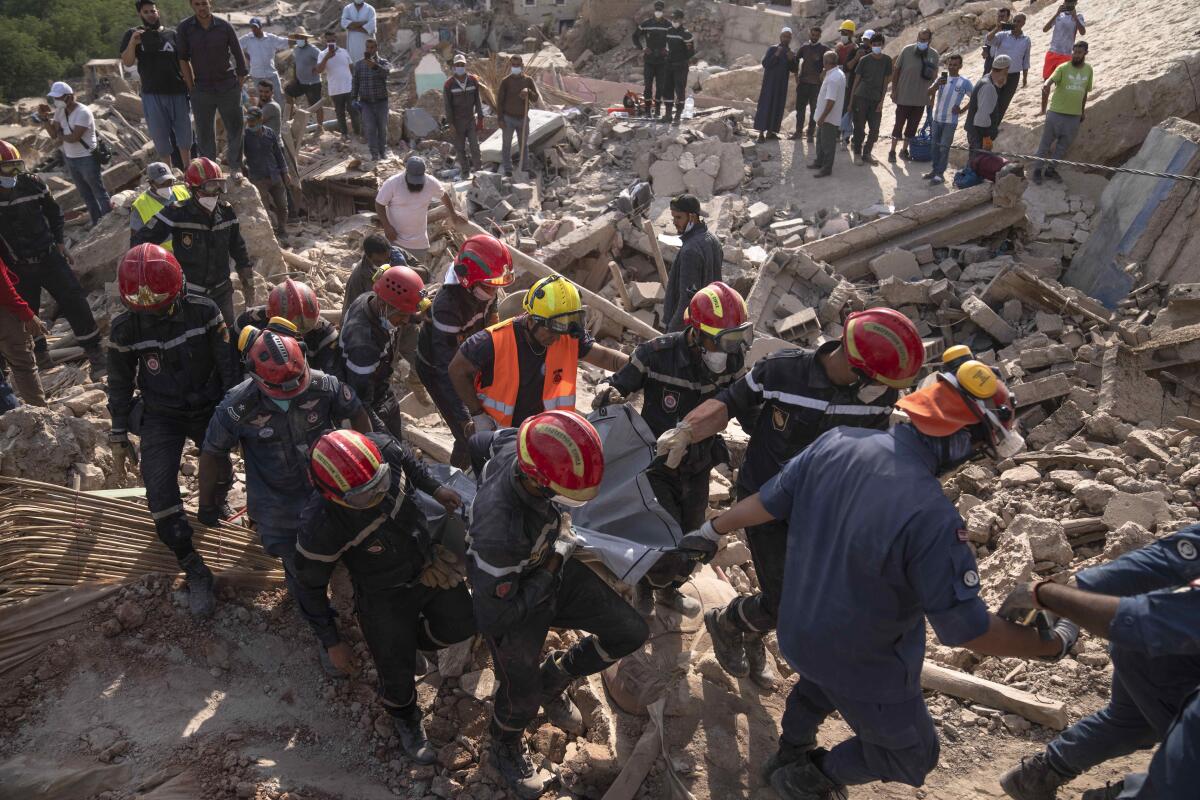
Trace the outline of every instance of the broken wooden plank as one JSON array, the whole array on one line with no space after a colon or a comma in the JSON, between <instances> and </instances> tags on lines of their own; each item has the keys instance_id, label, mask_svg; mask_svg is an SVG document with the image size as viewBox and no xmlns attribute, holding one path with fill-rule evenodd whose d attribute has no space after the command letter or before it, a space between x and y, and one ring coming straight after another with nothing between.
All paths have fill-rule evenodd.
<instances>
[{"instance_id":1,"label":"broken wooden plank","mask_svg":"<svg viewBox=\"0 0 1200 800\"><path fill-rule=\"evenodd\" d=\"M653 258L659 277L660 282L665 289L668 284L668 275L659 243L657 237L657 235L649 218L644 217L642 227L649 240Z\"/></svg>"},{"instance_id":2,"label":"broken wooden plank","mask_svg":"<svg viewBox=\"0 0 1200 800\"><path fill-rule=\"evenodd\" d=\"M610 274L614 281L623 306L626 311L634 311L633 304L621 270L615 261L610 260L607 265Z\"/></svg>"},{"instance_id":3,"label":"broken wooden plank","mask_svg":"<svg viewBox=\"0 0 1200 800\"><path fill-rule=\"evenodd\" d=\"M926 660L923 665L921 680L922 688L969 700L991 708L995 708L1017 714L1031 721L1059 731L1066 727L1068 719L1064 703L1042 700L1033 694L950 669Z\"/></svg>"},{"instance_id":4,"label":"broken wooden plank","mask_svg":"<svg viewBox=\"0 0 1200 800\"><path fill-rule=\"evenodd\" d=\"M1099 532L1107 532L1108 526L1104 523L1102 518L1096 517L1086 517L1062 521L1062 526L1067 537L1071 538L1089 535Z\"/></svg>"},{"instance_id":5,"label":"broken wooden plank","mask_svg":"<svg viewBox=\"0 0 1200 800\"><path fill-rule=\"evenodd\" d=\"M1076 452L1055 452L1051 453L1023 453L1013 457L1015 462L1023 464L1027 463L1043 468L1062 466L1084 466L1093 470L1098 470L1106 468L1114 468L1128 473L1128 469L1122 459L1113 456Z\"/></svg>"}]
</instances>

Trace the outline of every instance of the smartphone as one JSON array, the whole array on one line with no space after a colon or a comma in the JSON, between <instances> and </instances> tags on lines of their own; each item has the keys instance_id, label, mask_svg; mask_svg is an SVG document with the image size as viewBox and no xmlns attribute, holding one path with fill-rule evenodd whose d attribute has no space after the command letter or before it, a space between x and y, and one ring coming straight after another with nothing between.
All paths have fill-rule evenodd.
<instances>
[{"instance_id":1,"label":"smartphone","mask_svg":"<svg viewBox=\"0 0 1200 800\"><path fill-rule=\"evenodd\" d=\"M944 84L948 82L949 75L948 71L941 72L941 82Z\"/></svg>"}]
</instances>

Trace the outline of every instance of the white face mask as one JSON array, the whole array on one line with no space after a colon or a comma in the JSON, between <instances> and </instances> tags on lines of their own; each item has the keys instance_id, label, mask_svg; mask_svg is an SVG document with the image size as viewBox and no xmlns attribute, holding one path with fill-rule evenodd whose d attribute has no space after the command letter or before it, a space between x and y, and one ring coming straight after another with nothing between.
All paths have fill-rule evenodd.
<instances>
[{"instance_id":1,"label":"white face mask","mask_svg":"<svg viewBox=\"0 0 1200 800\"><path fill-rule=\"evenodd\" d=\"M878 383L868 383L860 388L857 393L858 401L868 404L872 403L884 395L888 388Z\"/></svg>"},{"instance_id":2,"label":"white face mask","mask_svg":"<svg viewBox=\"0 0 1200 800\"><path fill-rule=\"evenodd\" d=\"M588 502L585 500L577 500L556 494L551 499L551 501L557 504L572 508L578 508L583 506Z\"/></svg>"},{"instance_id":3,"label":"white face mask","mask_svg":"<svg viewBox=\"0 0 1200 800\"><path fill-rule=\"evenodd\" d=\"M728 363L728 354L722 351L705 351L702 355L703 362L708 369L715 374L720 374L724 372Z\"/></svg>"},{"instance_id":4,"label":"white face mask","mask_svg":"<svg viewBox=\"0 0 1200 800\"><path fill-rule=\"evenodd\" d=\"M160 199L169 200L173 199L173 187L169 186L165 187L153 188L153 194L160 198Z\"/></svg>"},{"instance_id":5,"label":"white face mask","mask_svg":"<svg viewBox=\"0 0 1200 800\"><path fill-rule=\"evenodd\" d=\"M523 71L523 67L519 66L512 66L511 69L511 75L520 75Z\"/></svg>"},{"instance_id":6,"label":"white face mask","mask_svg":"<svg viewBox=\"0 0 1200 800\"><path fill-rule=\"evenodd\" d=\"M681 27L682 23L679 21L672 20L671 23L672 27L676 28L677 29Z\"/></svg>"},{"instance_id":7,"label":"white face mask","mask_svg":"<svg viewBox=\"0 0 1200 800\"><path fill-rule=\"evenodd\" d=\"M455 75L460 76L465 76L467 71L466 66L455 66L454 71Z\"/></svg>"},{"instance_id":8,"label":"white face mask","mask_svg":"<svg viewBox=\"0 0 1200 800\"><path fill-rule=\"evenodd\" d=\"M840 34L840 38L845 42L849 41L851 37L849 33L844 32Z\"/></svg>"},{"instance_id":9,"label":"white face mask","mask_svg":"<svg viewBox=\"0 0 1200 800\"><path fill-rule=\"evenodd\" d=\"M218 197L199 197L198 202L208 211L213 211L217 205L218 201Z\"/></svg>"},{"instance_id":10,"label":"white face mask","mask_svg":"<svg viewBox=\"0 0 1200 800\"><path fill-rule=\"evenodd\" d=\"M60 109L65 109L66 105L66 101L61 99L53 99L53 104L55 108Z\"/></svg>"},{"instance_id":11,"label":"white face mask","mask_svg":"<svg viewBox=\"0 0 1200 800\"><path fill-rule=\"evenodd\" d=\"M4 176L0 178L0 187L7 189L15 188L17 181L17 176Z\"/></svg>"},{"instance_id":12,"label":"white face mask","mask_svg":"<svg viewBox=\"0 0 1200 800\"><path fill-rule=\"evenodd\" d=\"M473 294L479 301L490 301L494 295L486 288L482 286L476 286L471 289Z\"/></svg>"},{"instance_id":13,"label":"white face mask","mask_svg":"<svg viewBox=\"0 0 1200 800\"><path fill-rule=\"evenodd\" d=\"M873 54L877 55L882 53L882 47L878 46L872 46L871 50Z\"/></svg>"},{"instance_id":14,"label":"white face mask","mask_svg":"<svg viewBox=\"0 0 1200 800\"><path fill-rule=\"evenodd\" d=\"M664 16L664 12L659 10L655 10L657 11L654 11L654 16L656 19L660 19Z\"/></svg>"}]
</instances>

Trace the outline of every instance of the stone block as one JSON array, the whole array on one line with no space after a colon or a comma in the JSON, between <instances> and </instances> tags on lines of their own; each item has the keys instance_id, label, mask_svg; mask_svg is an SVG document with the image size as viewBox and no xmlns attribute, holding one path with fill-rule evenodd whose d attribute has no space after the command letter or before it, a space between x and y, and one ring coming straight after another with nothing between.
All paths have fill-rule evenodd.
<instances>
[{"instance_id":1,"label":"stone block","mask_svg":"<svg viewBox=\"0 0 1200 800\"><path fill-rule=\"evenodd\" d=\"M999 482L1002 487L1009 488L1040 483L1041 479L1041 475L1036 468L1031 465L1025 464L1004 471L1000 476Z\"/></svg>"},{"instance_id":2,"label":"stone block","mask_svg":"<svg viewBox=\"0 0 1200 800\"><path fill-rule=\"evenodd\" d=\"M950 247L950 256L956 260L959 264L964 266L986 261L991 258L991 253L989 249L979 245L972 244Z\"/></svg>"},{"instance_id":3,"label":"stone block","mask_svg":"<svg viewBox=\"0 0 1200 800\"><path fill-rule=\"evenodd\" d=\"M683 174L683 181L686 191L694 195L702 202L706 202L712 199L714 191L715 179L701 169L694 169Z\"/></svg>"},{"instance_id":4,"label":"stone block","mask_svg":"<svg viewBox=\"0 0 1200 800\"><path fill-rule=\"evenodd\" d=\"M1135 522L1150 531L1171 521L1170 509L1165 499L1158 492L1150 492L1135 494L1117 491L1107 504L1104 511L1103 520L1110 530L1116 530L1128 522Z\"/></svg>"},{"instance_id":5,"label":"stone block","mask_svg":"<svg viewBox=\"0 0 1200 800\"><path fill-rule=\"evenodd\" d=\"M1074 355L1069 348L1064 345L1058 344L1042 348L1034 348L1022 349L1018 359L1022 368L1028 370L1042 369L1057 364L1069 363L1074 360Z\"/></svg>"},{"instance_id":6,"label":"stone block","mask_svg":"<svg viewBox=\"0 0 1200 800\"><path fill-rule=\"evenodd\" d=\"M651 181L656 195L662 197L671 197L683 193L686 188L684 181L684 176L678 165L672 161L660 160L652 164L649 171Z\"/></svg>"},{"instance_id":7,"label":"stone block","mask_svg":"<svg viewBox=\"0 0 1200 800\"><path fill-rule=\"evenodd\" d=\"M911 248L910 251L921 265L929 264L934 262L934 254L932 245L927 243Z\"/></svg>"},{"instance_id":8,"label":"stone block","mask_svg":"<svg viewBox=\"0 0 1200 800\"><path fill-rule=\"evenodd\" d=\"M925 280L909 282L893 276L881 280L879 284L879 292L886 303L893 308L909 305L930 305L930 288L933 281Z\"/></svg>"},{"instance_id":9,"label":"stone block","mask_svg":"<svg viewBox=\"0 0 1200 800\"><path fill-rule=\"evenodd\" d=\"M1047 419L1032 430L1027 437L1027 442L1030 449L1038 449L1067 440L1083 427L1085 420L1085 415L1078 405L1069 400L1061 405L1057 411Z\"/></svg>"},{"instance_id":10,"label":"stone block","mask_svg":"<svg viewBox=\"0 0 1200 800\"><path fill-rule=\"evenodd\" d=\"M1048 313L1039 311L1035 313L1035 324L1038 331L1052 337L1056 338L1064 332L1065 328L1064 321L1061 315Z\"/></svg>"},{"instance_id":11,"label":"stone block","mask_svg":"<svg viewBox=\"0 0 1200 800\"><path fill-rule=\"evenodd\" d=\"M751 222L760 227L765 225L770 222L773 216L773 208L764 202L755 202L749 208L747 213Z\"/></svg>"},{"instance_id":12,"label":"stone block","mask_svg":"<svg viewBox=\"0 0 1200 800\"><path fill-rule=\"evenodd\" d=\"M894 248L871 260L869 266L872 272L879 281L892 276L902 280L921 280L923 276L916 258L911 252Z\"/></svg>"},{"instance_id":13,"label":"stone block","mask_svg":"<svg viewBox=\"0 0 1200 800\"><path fill-rule=\"evenodd\" d=\"M1006 536L1024 536L1028 538L1034 561L1051 561L1061 566L1069 565L1073 557L1073 552L1065 534L1062 524L1052 519L1041 518L1028 514L1018 514L1009 525L1006 531Z\"/></svg>"},{"instance_id":14,"label":"stone block","mask_svg":"<svg viewBox=\"0 0 1200 800\"><path fill-rule=\"evenodd\" d=\"M1155 538L1153 534L1143 526L1131 520L1115 530L1110 530L1107 534L1105 540L1105 547L1101 558L1105 560L1112 560L1125 553L1138 549L1154 542Z\"/></svg>"},{"instance_id":15,"label":"stone block","mask_svg":"<svg viewBox=\"0 0 1200 800\"><path fill-rule=\"evenodd\" d=\"M1019 409L1067 395L1072 387L1069 379L1065 375L1057 374L1040 379L1016 384L1009 387L1015 395L1015 405Z\"/></svg>"},{"instance_id":16,"label":"stone block","mask_svg":"<svg viewBox=\"0 0 1200 800\"><path fill-rule=\"evenodd\" d=\"M1171 460L1171 454L1163 448L1150 431L1142 430L1134 430L1125 438L1122 448L1129 455L1137 459L1150 458L1155 459L1165 463Z\"/></svg>"},{"instance_id":17,"label":"stone block","mask_svg":"<svg viewBox=\"0 0 1200 800\"><path fill-rule=\"evenodd\" d=\"M981 589L981 597L989 607L997 607L1016 586L1031 580L1036 560L1033 556L1030 540L1025 536L1009 535L1005 533L999 538L999 545L994 552L980 561L978 570Z\"/></svg>"},{"instance_id":18,"label":"stone block","mask_svg":"<svg viewBox=\"0 0 1200 800\"><path fill-rule=\"evenodd\" d=\"M1001 317L1007 322L1015 327L1020 324L1024 312L1022 302L1014 297L1004 302L1001 311Z\"/></svg>"},{"instance_id":19,"label":"stone block","mask_svg":"<svg viewBox=\"0 0 1200 800\"><path fill-rule=\"evenodd\" d=\"M817 313L815 309L805 308L774 323L775 330L780 337L786 340L793 341L810 334L814 334L820 331L820 325L817 319Z\"/></svg>"},{"instance_id":20,"label":"stone block","mask_svg":"<svg viewBox=\"0 0 1200 800\"><path fill-rule=\"evenodd\" d=\"M1016 331L979 298L974 296L970 296L962 301L962 308L976 325L997 341L1003 344L1010 344L1016 337Z\"/></svg>"},{"instance_id":21,"label":"stone block","mask_svg":"<svg viewBox=\"0 0 1200 800\"><path fill-rule=\"evenodd\" d=\"M665 301L665 290L659 282L653 282L633 281L628 286L630 299L634 309L652 308L657 304Z\"/></svg>"}]
</instances>

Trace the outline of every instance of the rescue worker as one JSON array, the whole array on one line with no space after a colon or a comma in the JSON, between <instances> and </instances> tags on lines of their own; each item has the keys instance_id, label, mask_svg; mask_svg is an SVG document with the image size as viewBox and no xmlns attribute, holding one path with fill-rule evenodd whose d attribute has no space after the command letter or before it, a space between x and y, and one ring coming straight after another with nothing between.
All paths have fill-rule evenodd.
<instances>
[{"instance_id":1,"label":"rescue worker","mask_svg":"<svg viewBox=\"0 0 1200 800\"><path fill-rule=\"evenodd\" d=\"M131 246L136 243L133 240L137 231L143 227L166 205L187 200L191 195L187 187L176 183L174 174L169 166L162 162L152 162L146 169L148 188L132 203L130 216ZM173 252L174 241L166 239L160 245L169 252Z\"/></svg>"},{"instance_id":2,"label":"rescue worker","mask_svg":"<svg viewBox=\"0 0 1200 800\"><path fill-rule=\"evenodd\" d=\"M197 158L190 163L185 173L185 181L192 195L189 199L165 206L132 236L132 242L161 244L171 239L172 251L182 267L188 292L206 295L218 305L228 326L234 326L233 288L229 275L229 261L233 261L242 286L245 305L249 307L255 304L253 264L250 259L235 210L220 197L226 190L226 180L218 164L207 158Z\"/></svg>"},{"instance_id":3,"label":"rescue worker","mask_svg":"<svg viewBox=\"0 0 1200 800\"><path fill-rule=\"evenodd\" d=\"M523 314L491 326L465 340L450 363L449 374L455 391L471 415L470 434L519 425L526 419L539 412L557 409L575 410L578 363L581 360L610 371L621 369L629 359L624 354L597 344L584 327L584 312L578 288L560 274L538 279L527 292L522 304Z\"/></svg>"},{"instance_id":4,"label":"rescue worker","mask_svg":"<svg viewBox=\"0 0 1200 800\"><path fill-rule=\"evenodd\" d=\"M452 67L453 74L445 83L443 88L446 118L452 128L456 152L460 166L460 180L470 180L472 169L482 169L482 160L479 143L479 131L483 130L484 120L479 78L467 71L467 60L465 54L459 53L454 56Z\"/></svg>"},{"instance_id":5,"label":"rescue worker","mask_svg":"<svg viewBox=\"0 0 1200 800\"><path fill-rule=\"evenodd\" d=\"M268 295L267 305L249 308L237 318L237 333L249 326L260 329L265 328L273 317L285 319L295 328L306 348L306 359L311 368L334 375L340 367L341 361L337 327L321 316L318 298L313 290L306 283L287 278L284 282L273 287Z\"/></svg>"},{"instance_id":6,"label":"rescue worker","mask_svg":"<svg viewBox=\"0 0 1200 800\"><path fill-rule=\"evenodd\" d=\"M671 123L673 110L673 124L680 124L687 94L689 63L695 52L694 35L683 27L684 11L679 8L672 10L670 28L666 34L667 54L662 73L664 77L665 112L659 121Z\"/></svg>"},{"instance_id":7,"label":"rescue worker","mask_svg":"<svg viewBox=\"0 0 1200 800\"><path fill-rule=\"evenodd\" d=\"M1026 628L990 613L979 595L979 579L973 547L967 542L962 519L942 491L939 476L981 453L1000 460L1014 456L1025 444L1013 429L1016 414L1008 391L987 366L975 360L896 402L911 420L884 431L839 427L825 433L760 488L680 542L703 560L715 553L720 534L775 521L786 522L787 550L779 629L779 650L801 677L787 697L779 751L767 762L765 777L783 800L829 800L846 797L846 786L889 780L919 787L938 761L939 741L920 686L928 620L941 643L990 655L1059 660L1075 645L1080 631L1073 622L1047 615ZM836 709L855 735L828 750L815 746L818 727Z\"/></svg>"},{"instance_id":8,"label":"rescue worker","mask_svg":"<svg viewBox=\"0 0 1200 800\"><path fill-rule=\"evenodd\" d=\"M71 268L73 262L64 240L64 218L46 183L25 169L25 163L16 147L5 141L0 141L0 239L8 247L4 259L13 275L18 293L35 315L39 315L43 288L54 299L59 311L69 322L78 345L84 349L94 380L102 378L106 361L99 330L84 292ZM46 332L34 337L34 353L37 369L46 370L56 366L49 353Z\"/></svg>"},{"instance_id":9,"label":"rescue worker","mask_svg":"<svg viewBox=\"0 0 1200 800\"><path fill-rule=\"evenodd\" d=\"M686 329L638 345L627 364L598 387L594 408L627 401L632 392L644 391L641 415L656 438L679 424L692 410L745 375L744 357L755 335L743 298L734 289L718 281L696 292L685 314ZM697 530L705 521L709 497L709 483L711 468L730 459L722 437L716 435L692 444L676 468L667 467L662 457L656 458L646 473L658 503L679 523L683 531ZM677 591L681 576L660 576L652 574L657 602L690 616L700 612L699 603Z\"/></svg>"},{"instance_id":10,"label":"rescue worker","mask_svg":"<svg viewBox=\"0 0 1200 800\"><path fill-rule=\"evenodd\" d=\"M175 555L188 580L190 611L206 617L214 611L213 575L193 546L191 526L185 512L178 483L182 455L187 439L202 445L214 409L237 379L227 328L217 306L208 298L184 291L182 269L173 255L156 244L140 244L127 251L118 268L118 292L126 310L113 319L109 336L107 394L112 425L110 435L116 473L123 476L126 460L139 464L139 455L129 440L129 432L140 436L140 467L148 505L159 538ZM232 484L232 471L227 465L211 474L213 507L221 507Z\"/></svg>"},{"instance_id":11,"label":"rescue worker","mask_svg":"<svg viewBox=\"0 0 1200 800\"><path fill-rule=\"evenodd\" d=\"M305 500L310 492L308 450L320 436L348 419L355 431L371 432L370 420L353 389L333 376L309 368L296 332L286 320L273 319L266 329L245 328L238 339L248 377L227 393L215 411L205 434L199 461L198 520L207 525L217 525L221 516L216 495L216 476L230 467L229 453L240 445L245 466L248 517L258 532L265 553L281 558L287 588L307 622L319 636L320 624L299 601L299 590L295 570L295 547ZM318 652L326 674L338 675L323 647Z\"/></svg>"},{"instance_id":12,"label":"rescue worker","mask_svg":"<svg viewBox=\"0 0 1200 800\"><path fill-rule=\"evenodd\" d=\"M353 388L367 410L376 429L385 430L400 439L402 422L397 399L391 387L394 360L401 335L405 332L413 316L421 310L424 302L424 282L410 267L393 265L381 273L374 282L373 290L360 296L348 310L343 318L339 340L342 356L341 374L344 381Z\"/></svg>"},{"instance_id":13,"label":"rescue worker","mask_svg":"<svg viewBox=\"0 0 1200 800\"><path fill-rule=\"evenodd\" d=\"M664 83L668 56L667 35L672 26L665 18L665 0L655 0L653 17L642 21L633 31L633 45L643 51L643 76L644 80L643 103L644 116L650 117L653 107L653 115L657 116L661 113L664 94Z\"/></svg>"},{"instance_id":14,"label":"rescue worker","mask_svg":"<svg viewBox=\"0 0 1200 800\"><path fill-rule=\"evenodd\" d=\"M11 369L12 377L10 391L14 387L24 403L43 407L47 405L44 391L36 365L33 349L33 341L39 335L44 336L46 332L45 326L20 295L13 283L14 278L4 261L0 256L0 377L4 377L4 365ZM18 405L13 397L7 404L10 410Z\"/></svg>"},{"instance_id":15,"label":"rescue worker","mask_svg":"<svg viewBox=\"0 0 1200 800\"><path fill-rule=\"evenodd\" d=\"M730 417L749 418L757 411L743 465L738 472L736 495L740 500L752 495L824 432L839 426L886 428L900 388L910 387L923 365L923 345L910 319L891 309L877 308L848 316L841 339L824 343L814 351L787 349L778 351L757 362L749 373L686 416L681 424L658 438L659 452L668 454L667 467L678 466L690 446L724 429ZM776 627L787 541L785 523L766 521L745 530L760 587L759 594L737 597L726 608L707 611L704 618L719 662L732 676L750 677L764 689L774 688L778 678L764 647L763 635Z\"/></svg>"},{"instance_id":16,"label":"rescue worker","mask_svg":"<svg viewBox=\"0 0 1200 800\"><path fill-rule=\"evenodd\" d=\"M388 266L407 266L408 262L401 248L391 245L382 234L371 234L364 239L362 259L353 269L347 280L343 298L342 315L344 319L351 305L362 294L371 290L378 273Z\"/></svg>"},{"instance_id":17,"label":"rescue worker","mask_svg":"<svg viewBox=\"0 0 1200 800\"><path fill-rule=\"evenodd\" d=\"M1041 753L1024 760L1000 778L1000 785L1009 796L1018 800L1054 800L1058 789L1088 769L1107 761L1161 743L1145 774L1128 775L1123 782L1106 790L1085 791L1084 798L1184 798L1193 796L1200 781L1200 692L1200 594L1194 582L1200 575L1200 526L1194 525L1108 563L1075 574L1077 589L1045 580L1019 585L1004 602L999 613L1021 615L1040 608L1076 621L1094 635L1111 640L1112 684L1108 705L1061 732Z\"/></svg>"},{"instance_id":18,"label":"rescue worker","mask_svg":"<svg viewBox=\"0 0 1200 800\"><path fill-rule=\"evenodd\" d=\"M436 650L472 637L475 632L470 595L449 551L432 538L411 493L414 487L431 495L452 515L462 506L460 495L440 484L405 443L386 434L339 430L324 434L313 446L309 462L309 474L315 489L303 512L295 558L299 603L316 623L317 634L333 665L346 675L357 671L352 649L340 637L326 591L335 566L340 561L347 567L354 589L356 615L379 676L379 695L405 753L419 764L432 764L437 757L425 734L414 678L418 650Z\"/></svg>"},{"instance_id":19,"label":"rescue worker","mask_svg":"<svg viewBox=\"0 0 1200 800\"><path fill-rule=\"evenodd\" d=\"M578 544L569 517L558 506L580 506L596 496L605 469L600 436L586 419L570 411L555 410L532 415L516 430L508 429L475 436L471 445L491 452L472 508L466 564L476 623L490 649L497 677L490 745L495 766L513 790L523 797L536 797L552 780L545 772L534 770L523 731L542 707L548 722L575 736L583 732L582 716L565 691L574 679L596 673L640 647L649 635L645 621L590 568L571 558ZM566 651L554 651L538 664L549 627L579 629L589 633Z\"/></svg>"},{"instance_id":20,"label":"rescue worker","mask_svg":"<svg viewBox=\"0 0 1200 800\"><path fill-rule=\"evenodd\" d=\"M435 296L428 316L420 328L415 369L428 394L454 436L451 464L464 470L470 463L467 444L471 415L455 391L449 375L449 367L460 345L469 337L498 322L498 295L500 288L511 284L515 278L512 258L506 245L489 234L479 234L466 239L452 266L453 282L445 282Z\"/></svg>"}]
</instances>

